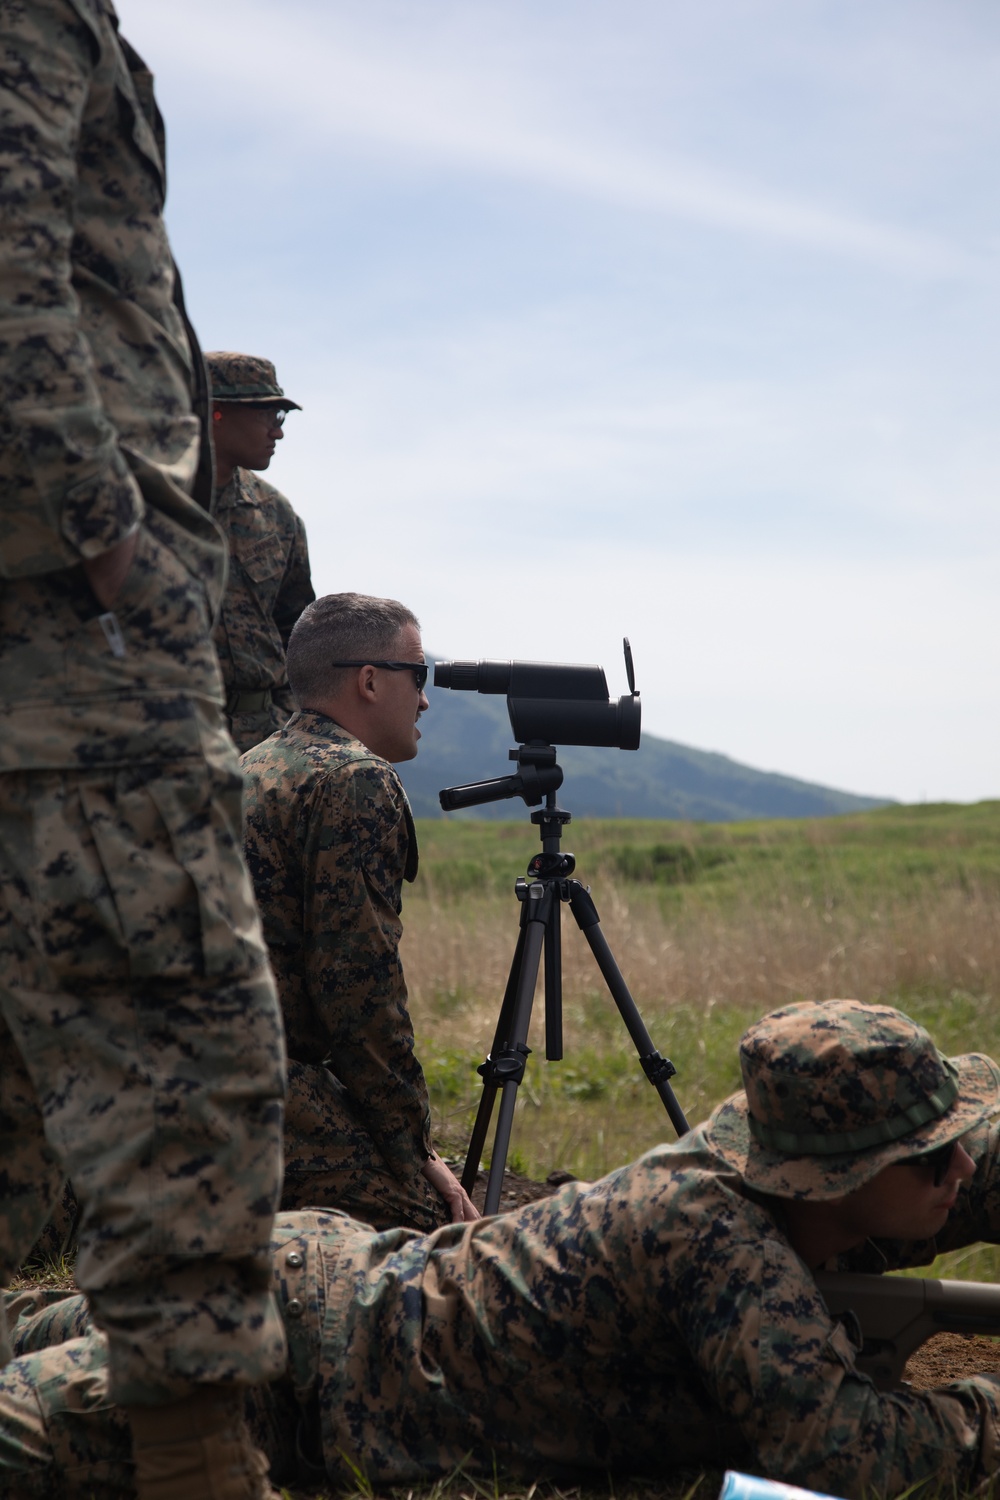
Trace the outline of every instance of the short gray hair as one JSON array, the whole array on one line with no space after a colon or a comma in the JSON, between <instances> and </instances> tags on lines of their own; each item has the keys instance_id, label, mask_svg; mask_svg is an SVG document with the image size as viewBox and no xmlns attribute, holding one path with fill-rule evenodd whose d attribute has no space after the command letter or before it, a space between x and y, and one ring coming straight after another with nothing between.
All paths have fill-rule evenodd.
<instances>
[{"instance_id":1,"label":"short gray hair","mask_svg":"<svg viewBox=\"0 0 1000 1500\"><path fill-rule=\"evenodd\" d=\"M306 607L293 629L287 648L287 669L290 686L300 708L337 694L353 669L337 669L330 666L335 661L385 659L395 647L400 632L409 624L420 628L416 616L399 601L349 592L322 596Z\"/></svg>"}]
</instances>

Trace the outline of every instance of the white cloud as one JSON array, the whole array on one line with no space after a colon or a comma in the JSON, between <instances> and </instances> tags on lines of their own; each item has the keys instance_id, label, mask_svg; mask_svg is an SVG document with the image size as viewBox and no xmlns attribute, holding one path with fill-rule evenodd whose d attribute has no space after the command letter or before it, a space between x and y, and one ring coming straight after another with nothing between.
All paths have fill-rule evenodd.
<instances>
[{"instance_id":1,"label":"white cloud","mask_svg":"<svg viewBox=\"0 0 1000 1500\"><path fill-rule=\"evenodd\" d=\"M980 257L945 237L878 220L814 196L792 195L664 146L653 156L640 138L622 143L602 120L561 119L555 104L567 102L565 86L551 100L529 70L503 72L474 45L463 55L440 58L421 35L405 30L413 48L403 51L390 25L359 26L349 7L286 7L277 26L272 5L240 0L239 10L208 9L198 0L179 0L155 15L134 4L161 67L172 57L192 79L192 109L235 137L243 133L249 155L259 164L262 141L280 141L280 172L294 174L315 189L327 174L330 150L342 158L359 151L387 153L393 172L413 157L425 172L451 171L512 179L564 195L582 195L600 204L777 242L916 276L967 275L984 271Z\"/></svg>"}]
</instances>

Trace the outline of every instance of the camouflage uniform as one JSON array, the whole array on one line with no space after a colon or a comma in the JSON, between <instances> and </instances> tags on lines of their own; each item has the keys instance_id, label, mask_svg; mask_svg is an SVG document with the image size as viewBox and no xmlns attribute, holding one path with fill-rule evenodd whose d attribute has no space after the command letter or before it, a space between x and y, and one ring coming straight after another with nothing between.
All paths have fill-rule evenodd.
<instances>
[{"instance_id":1,"label":"camouflage uniform","mask_svg":"<svg viewBox=\"0 0 1000 1500\"><path fill-rule=\"evenodd\" d=\"M314 599L304 525L282 493L251 471L237 468L227 486L216 494L212 513L226 534L230 549L229 578L214 636L224 678L228 726L239 751L246 751L280 727L295 708L285 669L285 651L291 630L305 606Z\"/></svg>"},{"instance_id":2,"label":"camouflage uniform","mask_svg":"<svg viewBox=\"0 0 1000 1500\"><path fill-rule=\"evenodd\" d=\"M214 635L225 685L227 724L239 751L246 751L282 726L295 707L285 671L285 652L291 631L302 610L314 599L304 525L285 496L250 470L237 467L228 483L214 495L213 513L228 539L230 556L229 577ZM206 355L213 400L234 404L271 404L301 411L301 406L285 397L271 362L257 357L227 352L213 352Z\"/></svg>"},{"instance_id":3,"label":"camouflage uniform","mask_svg":"<svg viewBox=\"0 0 1000 1500\"><path fill-rule=\"evenodd\" d=\"M413 1034L399 953L401 885L417 873L417 848L410 809L396 771L321 712L295 713L283 730L243 756L245 848L260 907L284 1017L289 1058L283 1208L333 1205L380 1228L403 1224L427 1230L449 1220L445 1202L420 1173L431 1150L429 1101L422 1070L413 1050Z\"/></svg>"},{"instance_id":4,"label":"camouflage uniform","mask_svg":"<svg viewBox=\"0 0 1000 1500\"><path fill-rule=\"evenodd\" d=\"M221 715L221 683L210 632L225 577L225 545L209 514L211 458L194 405L206 397L202 361L186 320L163 224L163 133L147 69L121 38L110 0L39 0L0 8L0 156L4 201L0 256L0 1060L0 1283L10 1278L70 1174L83 1206L77 1276L108 1339L114 1397L138 1405L170 1401L199 1383L266 1379L284 1363L283 1330L269 1285L269 1239L279 1186L283 1046L279 1014L240 844L240 776ZM111 612L99 605L81 565L136 534L136 556Z\"/></svg>"},{"instance_id":5,"label":"camouflage uniform","mask_svg":"<svg viewBox=\"0 0 1000 1500\"><path fill-rule=\"evenodd\" d=\"M830 1318L812 1276L788 1241L777 1200L763 1201L718 1157L711 1122L592 1185L574 1184L513 1214L443 1228L425 1237L401 1229L380 1234L333 1213L279 1214L274 1233L275 1277L288 1332L289 1362L284 1380L248 1393L248 1420L280 1483L315 1484L322 1463L330 1480L349 1482L352 1463L378 1485L420 1483L455 1468L492 1475L495 1464L537 1477L543 1471L580 1480L581 1470L663 1474L685 1467L733 1466L841 1496L896 1495L923 1481L964 1494L1000 1467L1000 1380L987 1374L927 1391L880 1392L855 1367L851 1328ZM0 1378L0 1495L6 1473L16 1495L84 1495L99 1476L105 1497L130 1494L124 1439L103 1392L101 1340L85 1335L78 1301L35 1310L43 1292L23 1296L17 1359ZM901 1253L884 1243L883 1266L1000 1235L1000 1129L983 1124L965 1139L979 1169L936 1242Z\"/></svg>"}]
</instances>

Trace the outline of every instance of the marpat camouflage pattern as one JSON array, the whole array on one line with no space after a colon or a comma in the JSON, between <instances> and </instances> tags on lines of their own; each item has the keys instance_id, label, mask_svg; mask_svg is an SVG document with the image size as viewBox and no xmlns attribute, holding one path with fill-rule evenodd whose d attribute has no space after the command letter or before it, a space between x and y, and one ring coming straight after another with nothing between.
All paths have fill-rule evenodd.
<instances>
[{"instance_id":1,"label":"marpat camouflage pattern","mask_svg":"<svg viewBox=\"0 0 1000 1500\"><path fill-rule=\"evenodd\" d=\"M429 1103L423 1073L416 1056L399 951L401 886L417 872L416 840L408 804L396 771L322 713L295 713L285 728L243 756L245 849L261 912L285 1022L289 1059L283 1207L335 1206L382 1228L402 1223L427 1230L448 1220L445 1202L420 1174L431 1148Z\"/></svg>"},{"instance_id":2,"label":"marpat camouflage pattern","mask_svg":"<svg viewBox=\"0 0 1000 1500\"><path fill-rule=\"evenodd\" d=\"M11 1277L71 1173L83 1210L77 1277L108 1340L112 1391L119 1401L150 1405L190 1391L192 1383L265 1380L284 1365L284 1333L269 1285L269 1239L279 1188L284 1055L281 1022L241 848L239 767L221 717L222 685L210 631L225 579L225 543L208 513L212 465L199 414L207 390L200 356L186 320L163 224L163 137L148 70L122 38L109 0L38 0L0 6L0 593L0 1281ZM99 604L81 565L134 536L136 555L111 611Z\"/></svg>"},{"instance_id":3,"label":"marpat camouflage pattern","mask_svg":"<svg viewBox=\"0 0 1000 1500\"><path fill-rule=\"evenodd\" d=\"M976 1053L945 1059L924 1029L896 1008L849 999L799 1002L774 1011L748 1029L739 1043L744 1090L717 1109L710 1124L715 1148L751 1187L785 1198L834 1199L856 1190L885 1166L929 1151L961 1136L997 1108L1000 1072L993 1060Z\"/></svg>"},{"instance_id":4,"label":"marpat camouflage pattern","mask_svg":"<svg viewBox=\"0 0 1000 1500\"><path fill-rule=\"evenodd\" d=\"M218 403L280 406L287 409L302 410L300 405L286 396L282 386L278 383L274 363L264 358L234 351L209 351L204 355L209 377L211 398Z\"/></svg>"},{"instance_id":5,"label":"marpat camouflage pattern","mask_svg":"<svg viewBox=\"0 0 1000 1500\"><path fill-rule=\"evenodd\" d=\"M895 1496L922 1483L967 1494L1000 1465L1000 1383L988 1374L926 1392L907 1387L884 1394L856 1370L850 1328L830 1318L812 1277L789 1243L779 1214L744 1188L738 1175L715 1155L705 1126L591 1185L574 1184L517 1212L419 1235L401 1229L380 1234L330 1212L279 1214L274 1231L275 1278L288 1334L289 1362L284 1381L248 1394L248 1415L257 1440L274 1458L277 1482L316 1483L321 1462L330 1480L353 1484L353 1464L375 1485L424 1483L455 1468L492 1477L495 1465L537 1478L544 1472L579 1479L584 1470L663 1476L681 1469L733 1466L844 1497ZM100 1383L100 1336L80 1339L80 1308L72 1299L58 1308L22 1306L16 1346L26 1351L0 1377L0 1467L23 1485L38 1470L80 1496L90 1475L122 1468L122 1435L110 1419ZM981 1125L967 1139L977 1174L927 1255L1000 1234L1000 1133ZM287 1448L268 1438L291 1393L296 1405L300 1460L289 1469ZM882 1266L900 1263L885 1244ZM60 1338L76 1339L55 1350L41 1346Z\"/></svg>"},{"instance_id":6,"label":"marpat camouflage pattern","mask_svg":"<svg viewBox=\"0 0 1000 1500\"><path fill-rule=\"evenodd\" d=\"M285 669L285 652L291 631L303 609L314 599L304 525L286 498L251 470L237 468L227 486L216 494L212 512L228 539L230 558L229 577L214 635L224 680L228 726L239 751L246 751L281 727L295 708Z\"/></svg>"}]
</instances>

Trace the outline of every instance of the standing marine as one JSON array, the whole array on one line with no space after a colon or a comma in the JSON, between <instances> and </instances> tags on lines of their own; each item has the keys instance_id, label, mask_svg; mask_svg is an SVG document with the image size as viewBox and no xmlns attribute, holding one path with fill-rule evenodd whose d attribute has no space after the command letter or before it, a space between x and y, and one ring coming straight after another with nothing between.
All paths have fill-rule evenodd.
<instances>
[{"instance_id":1,"label":"standing marine","mask_svg":"<svg viewBox=\"0 0 1000 1500\"><path fill-rule=\"evenodd\" d=\"M302 408L283 393L271 361L252 355L219 351L206 354L211 391L216 489L212 512L229 541L229 575L215 632L226 695L226 720L239 752L246 751L280 727L295 708L284 662L290 632L305 606L314 600L305 528L287 498L255 472L268 468L289 411Z\"/></svg>"},{"instance_id":2,"label":"standing marine","mask_svg":"<svg viewBox=\"0 0 1000 1500\"><path fill-rule=\"evenodd\" d=\"M242 849L239 765L222 716L222 684L211 633L225 578L225 543L209 513L212 477L205 377L164 228L164 135L148 69L120 33L111 0L35 0L0 6L0 818L0 1284L8 1283L71 1176L81 1207L76 1273L106 1353L110 1394L123 1411L132 1482L145 1500L252 1500L270 1494L265 1461L243 1425L243 1391L285 1368L285 1335L271 1286L270 1240L280 1185L284 1050L281 1020ZM0 1317L0 1365L12 1351Z\"/></svg>"}]
</instances>

